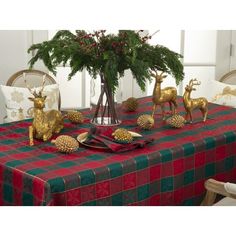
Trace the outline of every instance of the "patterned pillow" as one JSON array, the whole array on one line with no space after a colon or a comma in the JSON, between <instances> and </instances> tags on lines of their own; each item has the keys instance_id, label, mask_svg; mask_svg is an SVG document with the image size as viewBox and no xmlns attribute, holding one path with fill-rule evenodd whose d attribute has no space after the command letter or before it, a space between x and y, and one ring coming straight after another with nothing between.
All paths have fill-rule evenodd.
<instances>
[{"instance_id":1,"label":"patterned pillow","mask_svg":"<svg viewBox=\"0 0 236 236\"><path fill-rule=\"evenodd\" d=\"M233 107L236 107L236 85L232 85L223 83L218 81L210 81L209 88L207 96L209 101L215 103L222 105Z\"/></svg>"},{"instance_id":2,"label":"patterned pillow","mask_svg":"<svg viewBox=\"0 0 236 236\"><path fill-rule=\"evenodd\" d=\"M11 122L32 118L33 112L33 102L28 99L28 98L33 96L29 91L27 88L15 87L1 85L0 87L3 94L5 100L5 104L7 115L5 122ZM54 84L52 85L48 85L44 87L43 95L47 97L45 105L45 111L54 109L58 111L59 94L59 88L58 84ZM39 87L40 88L36 88L36 92L37 91L41 88Z\"/></svg>"}]
</instances>

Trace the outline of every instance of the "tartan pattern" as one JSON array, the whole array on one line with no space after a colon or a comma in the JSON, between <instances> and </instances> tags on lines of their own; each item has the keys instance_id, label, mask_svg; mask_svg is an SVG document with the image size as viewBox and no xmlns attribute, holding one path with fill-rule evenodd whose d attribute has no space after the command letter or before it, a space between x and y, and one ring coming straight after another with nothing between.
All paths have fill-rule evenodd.
<instances>
[{"instance_id":1,"label":"tartan pattern","mask_svg":"<svg viewBox=\"0 0 236 236\"><path fill-rule=\"evenodd\" d=\"M87 149L82 147L76 152L69 155L58 153L55 147L49 142L36 141L34 148L28 145L28 127L31 120L0 125L0 205L109 205L198 205L204 196L204 181L210 177L223 181L236 181L236 165L235 161L236 151L236 109L209 103L209 118L205 123L201 122L201 114L199 110L194 113L195 123L186 125L183 129L174 129L167 126L161 119L160 114L156 114L156 123L154 129L147 131L140 130L136 124L137 117L144 113L150 114L152 105L150 96L139 100L140 104L137 112L122 112L122 127L141 133L147 138L154 138L154 141L144 148L122 153L112 153L94 149ZM87 118L85 124L79 125L72 124L66 121L62 134L68 134L75 137L80 133L87 131L91 126L89 122L89 110L83 110ZM181 96L178 100L180 114L184 115L184 110Z\"/></svg>"}]
</instances>

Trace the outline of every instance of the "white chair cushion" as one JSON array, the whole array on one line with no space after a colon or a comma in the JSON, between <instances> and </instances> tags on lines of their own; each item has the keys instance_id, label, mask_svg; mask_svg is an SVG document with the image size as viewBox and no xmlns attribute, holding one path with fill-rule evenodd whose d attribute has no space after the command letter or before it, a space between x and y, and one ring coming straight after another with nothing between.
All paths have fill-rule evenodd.
<instances>
[{"instance_id":1,"label":"white chair cushion","mask_svg":"<svg viewBox=\"0 0 236 236\"><path fill-rule=\"evenodd\" d=\"M215 204L213 205L216 206L236 206L236 199L231 198L227 197L226 197L222 199Z\"/></svg>"},{"instance_id":2,"label":"white chair cushion","mask_svg":"<svg viewBox=\"0 0 236 236\"><path fill-rule=\"evenodd\" d=\"M222 105L233 107L236 107L236 85L232 85L223 83L215 80L211 80L209 83L209 88L207 95L206 95L210 103L211 102L216 103Z\"/></svg>"},{"instance_id":3,"label":"white chair cushion","mask_svg":"<svg viewBox=\"0 0 236 236\"><path fill-rule=\"evenodd\" d=\"M0 87L4 97L7 116L5 119L5 122L12 122L30 118L32 118L33 112L33 102L28 99L29 97L33 97L33 96L29 91L27 88L15 87L1 85ZM51 84L53 85L48 85L44 87L43 93L44 97L46 95L47 97L45 105L45 111L55 109L53 110L58 110L59 96L59 88L58 84ZM39 91L40 87L38 87L35 91Z\"/></svg>"},{"instance_id":4,"label":"white chair cushion","mask_svg":"<svg viewBox=\"0 0 236 236\"><path fill-rule=\"evenodd\" d=\"M225 189L228 193L236 195L236 184L230 183L228 182L224 184L224 187Z\"/></svg>"}]
</instances>

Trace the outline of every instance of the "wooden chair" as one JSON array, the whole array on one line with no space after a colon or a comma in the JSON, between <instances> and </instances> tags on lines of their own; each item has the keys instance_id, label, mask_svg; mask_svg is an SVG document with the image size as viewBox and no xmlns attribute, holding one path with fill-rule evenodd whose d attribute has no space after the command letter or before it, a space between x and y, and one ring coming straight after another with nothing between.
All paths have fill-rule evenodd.
<instances>
[{"instance_id":1,"label":"wooden chair","mask_svg":"<svg viewBox=\"0 0 236 236\"><path fill-rule=\"evenodd\" d=\"M25 80L27 80L27 84L31 87L38 87L42 86L42 79L45 75L45 85L51 85L56 84L56 82L53 77L52 77L48 74L42 71L38 70L33 70L35 69L29 70L30 69L26 69L17 72L10 77L7 82L6 85L7 86L15 87L26 88L26 85ZM58 110L61 110L61 96L59 91L58 104ZM3 119L3 121L4 123L11 122L6 115Z\"/></svg>"},{"instance_id":2,"label":"wooden chair","mask_svg":"<svg viewBox=\"0 0 236 236\"><path fill-rule=\"evenodd\" d=\"M230 183L226 183L214 180L215 179L208 179L205 183L205 187L207 191L204 199L201 204L201 206L212 206L210 205L219 206L236 206L236 184ZM215 202L217 195L217 194L225 197L221 199L221 200L215 203Z\"/></svg>"},{"instance_id":3,"label":"wooden chair","mask_svg":"<svg viewBox=\"0 0 236 236\"><path fill-rule=\"evenodd\" d=\"M40 87L42 83L42 78L45 74L45 78L46 80L45 85L57 84L56 83L56 82L53 77L52 77L48 74L42 71L38 70L30 69L32 70L26 69L17 72L10 77L6 84L8 86L18 87L22 87L24 88L26 87L25 82L25 78L27 79L27 83L28 83L30 87ZM61 97L59 93L58 111L61 107Z\"/></svg>"}]
</instances>

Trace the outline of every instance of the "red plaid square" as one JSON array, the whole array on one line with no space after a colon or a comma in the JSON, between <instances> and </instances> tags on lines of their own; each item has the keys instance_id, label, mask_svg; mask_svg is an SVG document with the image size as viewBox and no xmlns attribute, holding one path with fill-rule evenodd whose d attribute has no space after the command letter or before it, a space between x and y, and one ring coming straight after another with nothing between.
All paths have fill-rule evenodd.
<instances>
[{"instance_id":1,"label":"red plaid square","mask_svg":"<svg viewBox=\"0 0 236 236\"><path fill-rule=\"evenodd\" d=\"M162 163L161 170L161 176L162 178L172 176L173 174L173 169L172 162L165 162L167 163Z\"/></svg>"},{"instance_id":2,"label":"red plaid square","mask_svg":"<svg viewBox=\"0 0 236 236\"><path fill-rule=\"evenodd\" d=\"M164 206L169 206L173 205L173 192L163 192L165 193L161 193L161 205Z\"/></svg>"},{"instance_id":3,"label":"red plaid square","mask_svg":"<svg viewBox=\"0 0 236 236\"><path fill-rule=\"evenodd\" d=\"M194 190L195 196L202 194L205 190L204 184L205 180L201 180L197 182L194 184Z\"/></svg>"},{"instance_id":4,"label":"red plaid square","mask_svg":"<svg viewBox=\"0 0 236 236\"><path fill-rule=\"evenodd\" d=\"M13 186L18 189L22 189L23 185L23 173L18 171L14 171L13 174Z\"/></svg>"},{"instance_id":5,"label":"red plaid square","mask_svg":"<svg viewBox=\"0 0 236 236\"><path fill-rule=\"evenodd\" d=\"M185 199L192 198L194 195L194 185L190 184L192 185L184 186L183 189L183 195Z\"/></svg>"},{"instance_id":6,"label":"red plaid square","mask_svg":"<svg viewBox=\"0 0 236 236\"><path fill-rule=\"evenodd\" d=\"M184 164L185 170L193 169L194 167L194 156L190 156L192 157L188 157L184 158Z\"/></svg>"},{"instance_id":7,"label":"red plaid square","mask_svg":"<svg viewBox=\"0 0 236 236\"><path fill-rule=\"evenodd\" d=\"M161 165L158 165L150 167L150 180L151 182L155 180L160 179L161 175Z\"/></svg>"},{"instance_id":8,"label":"red plaid square","mask_svg":"<svg viewBox=\"0 0 236 236\"><path fill-rule=\"evenodd\" d=\"M19 190L14 188L13 194L14 198L14 205L18 206L22 205L22 191Z\"/></svg>"},{"instance_id":9,"label":"red plaid square","mask_svg":"<svg viewBox=\"0 0 236 236\"><path fill-rule=\"evenodd\" d=\"M149 174L150 170L151 169L148 168L144 169L140 171L137 172L137 186L142 185L149 183Z\"/></svg>"},{"instance_id":10,"label":"red plaid square","mask_svg":"<svg viewBox=\"0 0 236 236\"><path fill-rule=\"evenodd\" d=\"M174 175L177 175L184 172L184 159L177 159L179 160L175 160L173 163Z\"/></svg>"},{"instance_id":11,"label":"red plaid square","mask_svg":"<svg viewBox=\"0 0 236 236\"><path fill-rule=\"evenodd\" d=\"M224 159L226 154L226 149L224 144L223 146L217 147L215 151L216 156L215 159L216 161L221 160L223 160Z\"/></svg>"},{"instance_id":12,"label":"red plaid square","mask_svg":"<svg viewBox=\"0 0 236 236\"><path fill-rule=\"evenodd\" d=\"M110 195L110 181L105 181L103 182L97 183L96 186L96 196L97 198L101 198L106 197Z\"/></svg>"},{"instance_id":13,"label":"red plaid square","mask_svg":"<svg viewBox=\"0 0 236 236\"><path fill-rule=\"evenodd\" d=\"M50 204L48 205L61 206L66 206L67 201L66 200L66 195L64 191L63 193L59 193L53 194L53 198L52 196L53 201L48 203Z\"/></svg>"},{"instance_id":14,"label":"red plaid square","mask_svg":"<svg viewBox=\"0 0 236 236\"><path fill-rule=\"evenodd\" d=\"M1 145L0 146L0 152L4 152L10 150L11 150L11 146Z\"/></svg>"},{"instance_id":15,"label":"red plaid square","mask_svg":"<svg viewBox=\"0 0 236 236\"><path fill-rule=\"evenodd\" d=\"M160 204L160 194L159 194L152 196L150 199L150 206L159 206Z\"/></svg>"},{"instance_id":16,"label":"red plaid square","mask_svg":"<svg viewBox=\"0 0 236 236\"><path fill-rule=\"evenodd\" d=\"M91 185L83 187L81 189L81 199L82 203L94 200L96 198L95 185Z\"/></svg>"},{"instance_id":17,"label":"red plaid square","mask_svg":"<svg viewBox=\"0 0 236 236\"><path fill-rule=\"evenodd\" d=\"M205 163L206 156L205 152L199 152L201 153L196 153L195 156L195 168L197 168L204 165Z\"/></svg>"},{"instance_id":18,"label":"red plaid square","mask_svg":"<svg viewBox=\"0 0 236 236\"><path fill-rule=\"evenodd\" d=\"M124 176L123 177L123 189L125 190L130 189L136 187L136 173L131 173L129 174L128 174Z\"/></svg>"},{"instance_id":19,"label":"red plaid square","mask_svg":"<svg viewBox=\"0 0 236 236\"><path fill-rule=\"evenodd\" d=\"M110 191L112 195L122 191L122 177L116 177L118 178L111 179L110 182Z\"/></svg>"},{"instance_id":20,"label":"red plaid square","mask_svg":"<svg viewBox=\"0 0 236 236\"><path fill-rule=\"evenodd\" d=\"M81 203L81 193L80 189L75 189L73 190L67 191L66 193L67 205L72 206L80 205Z\"/></svg>"},{"instance_id":21,"label":"red plaid square","mask_svg":"<svg viewBox=\"0 0 236 236\"><path fill-rule=\"evenodd\" d=\"M181 188L174 191L174 201L175 205L180 205L182 203L183 197L183 188Z\"/></svg>"},{"instance_id":22,"label":"red plaid square","mask_svg":"<svg viewBox=\"0 0 236 236\"><path fill-rule=\"evenodd\" d=\"M214 161L215 157L215 149L209 149L211 150L207 150L206 153L206 164L211 163Z\"/></svg>"},{"instance_id":23,"label":"red plaid square","mask_svg":"<svg viewBox=\"0 0 236 236\"><path fill-rule=\"evenodd\" d=\"M33 181L33 187L32 191L35 197L42 200L44 199L44 193L45 187L45 183L41 180L37 178L34 178Z\"/></svg>"}]
</instances>

